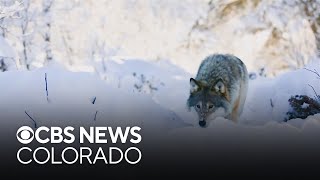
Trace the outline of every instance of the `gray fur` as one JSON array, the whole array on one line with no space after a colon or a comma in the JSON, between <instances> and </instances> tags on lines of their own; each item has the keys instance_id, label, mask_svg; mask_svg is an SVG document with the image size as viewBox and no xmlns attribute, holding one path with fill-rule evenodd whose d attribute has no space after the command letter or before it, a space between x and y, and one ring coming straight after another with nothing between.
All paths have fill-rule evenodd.
<instances>
[{"instance_id":1,"label":"gray fur","mask_svg":"<svg viewBox=\"0 0 320 180\"><path fill-rule=\"evenodd\" d=\"M238 58L232 55L226 54L227 55L219 54L214 54L207 57L202 61L195 79L191 78L190 80L190 84L197 84L199 87L197 91L192 91L187 101L187 106L190 108L194 107L199 117L199 121L208 120L209 116L215 113L218 108L222 108L225 112L223 116L230 119L236 121L237 117L242 113L243 107L246 97L248 82L248 75L247 70L243 62ZM197 107L197 103L201 105L201 108ZM225 92L223 91L225 87Z\"/></svg>"}]
</instances>

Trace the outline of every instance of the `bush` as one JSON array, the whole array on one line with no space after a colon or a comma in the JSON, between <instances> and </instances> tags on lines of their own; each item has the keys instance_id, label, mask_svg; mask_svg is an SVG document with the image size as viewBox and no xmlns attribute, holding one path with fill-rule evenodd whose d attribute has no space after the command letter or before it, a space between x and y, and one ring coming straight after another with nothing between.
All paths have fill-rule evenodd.
<instances>
[{"instance_id":1,"label":"bush","mask_svg":"<svg viewBox=\"0 0 320 180\"><path fill-rule=\"evenodd\" d=\"M290 105L292 109L288 112L287 113L287 117L284 121L286 122L291 119L298 118L304 119L311 115L313 115L319 113L320 113L320 101L319 103L320 96L316 96L317 99L311 98L309 96L303 95L295 95L297 96L293 96L288 100Z\"/></svg>"}]
</instances>

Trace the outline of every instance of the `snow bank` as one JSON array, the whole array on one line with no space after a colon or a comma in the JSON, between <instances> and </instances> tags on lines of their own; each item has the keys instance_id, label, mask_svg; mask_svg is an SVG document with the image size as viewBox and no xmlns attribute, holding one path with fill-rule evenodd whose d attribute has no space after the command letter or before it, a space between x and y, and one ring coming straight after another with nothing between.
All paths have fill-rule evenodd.
<instances>
[{"instance_id":1,"label":"snow bank","mask_svg":"<svg viewBox=\"0 0 320 180\"><path fill-rule=\"evenodd\" d=\"M33 71L17 71L0 73L0 81L3 87L0 96L0 113L2 114L1 127L6 127L16 128L22 125L28 125L32 127L44 125L48 126L53 125L118 125L122 126L135 125L141 126L148 132L160 132L177 137L186 133L210 137L214 135L232 132L236 134L262 136L266 134L284 136L296 135L300 132L307 130L306 134L311 134L320 130L320 119L318 115L312 116L305 120L299 119L290 120L286 123L282 122L289 107L288 99L291 95L302 94L313 96L313 92L308 83L319 89L319 82L314 74L304 69L287 73L274 79L259 77L249 82L249 91L244 111L238 124L222 118L218 118L205 129L197 127L197 118L194 112L187 112L186 101L189 91L189 79L191 75L167 61L151 62L136 60L129 61L107 61L107 65L110 69L105 73L106 81L101 80L98 75L91 73L77 73L68 71L56 64L49 67ZM46 93L45 73L47 75L48 101ZM29 114L35 121L31 120Z\"/></svg>"}]
</instances>

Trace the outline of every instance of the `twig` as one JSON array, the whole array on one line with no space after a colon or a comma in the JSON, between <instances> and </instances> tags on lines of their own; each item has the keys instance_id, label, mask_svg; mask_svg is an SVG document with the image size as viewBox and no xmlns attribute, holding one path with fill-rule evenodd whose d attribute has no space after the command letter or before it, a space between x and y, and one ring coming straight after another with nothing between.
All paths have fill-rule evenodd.
<instances>
[{"instance_id":1,"label":"twig","mask_svg":"<svg viewBox=\"0 0 320 180\"><path fill-rule=\"evenodd\" d=\"M272 109L274 106L272 99L270 97L270 102Z\"/></svg>"},{"instance_id":2,"label":"twig","mask_svg":"<svg viewBox=\"0 0 320 180\"><path fill-rule=\"evenodd\" d=\"M45 80L46 90L47 102L49 102L48 92L48 88L47 77L47 73L45 73Z\"/></svg>"},{"instance_id":3,"label":"twig","mask_svg":"<svg viewBox=\"0 0 320 180\"><path fill-rule=\"evenodd\" d=\"M94 116L94 121L96 121L96 117L98 112L97 109ZM95 96L92 101L92 104L95 104L96 98L96 96Z\"/></svg>"},{"instance_id":4,"label":"twig","mask_svg":"<svg viewBox=\"0 0 320 180\"><path fill-rule=\"evenodd\" d=\"M26 112L28 111L25 111L25 114L33 121L35 129L36 127L37 129L37 124L35 120Z\"/></svg>"},{"instance_id":5,"label":"twig","mask_svg":"<svg viewBox=\"0 0 320 180\"><path fill-rule=\"evenodd\" d=\"M312 70L305 68L304 69L313 73L317 75L318 77L319 79L320 77L320 75L316 69Z\"/></svg>"},{"instance_id":6,"label":"twig","mask_svg":"<svg viewBox=\"0 0 320 180\"><path fill-rule=\"evenodd\" d=\"M95 112L94 121L96 121L96 118L98 111Z\"/></svg>"},{"instance_id":7,"label":"twig","mask_svg":"<svg viewBox=\"0 0 320 180\"><path fill-rule=\"evenodd\" d=\"M313 90L315 94L317 99L320 101L320 98L312 85L308 84Z\"/></svg>"},{"instance_id":8,"label":"twig","mask_svg":"<svg viewBox=\"0 0 320 180\"><path fill-rule=\"evenodd\" d=\"M96 98L95 96L92 101L92 104L95 104Z\"/></svg>"}]
</instances>

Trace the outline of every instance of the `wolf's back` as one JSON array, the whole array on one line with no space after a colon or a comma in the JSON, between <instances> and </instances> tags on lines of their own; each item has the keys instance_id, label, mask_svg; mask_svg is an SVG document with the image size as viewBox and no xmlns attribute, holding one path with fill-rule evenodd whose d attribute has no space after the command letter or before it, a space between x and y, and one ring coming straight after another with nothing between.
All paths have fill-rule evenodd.
<instances>
[{"instance_id":1,"label":"wolf's back","mask_svg":"<svg viewBox=\"0 0 320 180\"><path fill-rule=\"evenodd\" d=\"M196 77L196 80L201 81L208 83L208 85L214 85L214 83L220 79L224 82L228 89L232 89L236 87L232 87L240 82L238 81L243 81L243 83L247 83L248 79L248 75L246 67L242 61L238 58L232 55L214 54L204 59L199 68L198 73Z\"/></svg>"}]
</instances>

